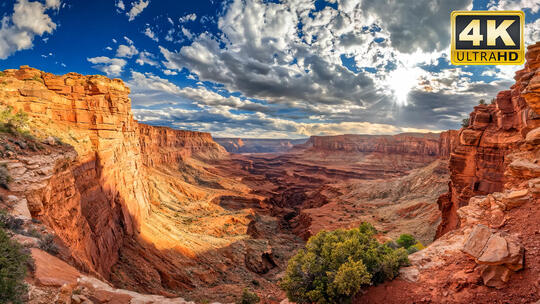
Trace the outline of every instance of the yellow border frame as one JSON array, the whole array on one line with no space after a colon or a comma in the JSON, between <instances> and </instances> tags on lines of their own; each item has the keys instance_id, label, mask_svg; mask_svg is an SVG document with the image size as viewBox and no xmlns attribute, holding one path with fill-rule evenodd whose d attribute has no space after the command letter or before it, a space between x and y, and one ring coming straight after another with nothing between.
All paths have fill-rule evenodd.
<instances>
[{"instance_id":1,"label":"yellow border frame","mask_svg":"<svg viewBox=\"0 0 540 304\"><path fill-rule=\"evenodd\" d=\"M451 59L451 63L454 65L522 65L525 60L524 33L525 16L523 11L453 11L451 14L451 51L450 55ZM484 63L480 62L470 63L462 63L454 61L455 45L456 34L455 33L455 20L457 15L513 15L511 16L519 15L520 19L520 29L521 37L519 53L521 57L521 61L517 62L507 63L509 62L495 63ZM483 50L479 49L478 51L495 51L493 50Z\"/></svg>"}]
</instances>

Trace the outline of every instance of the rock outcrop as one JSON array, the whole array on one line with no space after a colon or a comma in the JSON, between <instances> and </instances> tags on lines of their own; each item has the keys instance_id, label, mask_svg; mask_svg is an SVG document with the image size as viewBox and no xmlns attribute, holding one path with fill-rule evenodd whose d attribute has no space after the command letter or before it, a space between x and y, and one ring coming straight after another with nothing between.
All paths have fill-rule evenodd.
<instances>
[{"instance_id":1,"label":"rock outcrop","mask_svg":"<svg viewBox=\"0 0 540 304\"><path fill-rule=\"evenodd\" d=\"M177 164L190 157L196 157L209 160L222 158L227 153L223 147L213 141L212 136L208 133L191 131L177 130L165 127L150 126L143 124L138 124L140 147L141 145L141 153L144 164L148 166L154 166L166 164Z\"/></svg>"},{"instance_id":2,"label":"rock outcrop","mask_svg":"<svg viewBox=\"0 0 540 304\"><path fill-rule=\"evenodd\" d=\"M535 69L538 53L537 46L531 46L527 54L528 62L523 70L517 72L515 77L516 83L508 90L500 92L492 104L476 106L470 116L469 125L459 130L459 139L450 156L450 162L451 180L449 186L449 192L440 197L439 202L443 220L439 227L437 236L441 236L459 226L457 211L460 207L467 205L470 198L476 195L484 195L502 190L506 180L504 174L510 162L508 157L511 151L515 150L526 134L540 125L539 115L534 111L538 102L538 92L539 87ZM515 163L511 166L519 166L519 163Z\"/></svg>"},{"instance_id":3,"label":"rock outcrop","mask_svg":"<svg viewBox=\"0 0 540 304\"><path fill-rule=\"evenodd\" d=\"M138 124L133 118L131 110L130 91L121 80L98 76L85 76L74 73L58 76L24 66L17 70L5 70L0 77L0 104L28 114L33 128L38 135L48 136L61 147L48 153L17 157L6 164L14 179L10 190L17 192L21 201L26 201L32 216L47 224L70 250L72 261L83 270L108 278L113 265L118 261L120 248L126 237L133 238L139 233L141 225L150 214L150 204L145 166L170 162L177 162L182 158L194 156L216 158L226 154L225 150L213 141L208 133L175 130ZM68 143L72 148L61 143Z\"/></svg>"},{"instance_id":4,"label":"rock outcrop","mask_svg":"<svg viewBox=\"0 0 540 304\"><path fill-rule=\"evenodd\" d=\"M509 91L500 92L492 105L478 105L471 114L470 125L459 131L459 143L451 153L449 166L451 175L450 191L439 199L444 218L438 230L439 238L427 248L409 256L412 265L401 270L401 280L396 280L373 288L357 299L357 303L415 303L419 302L450 303L492 303L496 302L517 303L535 303L539 300L540 244L539 204L540 172L538 167L540 148L540 122L538 114L540 110L540 42L528 47L527 62L522 70L516 72L515 83Z\"/></svg>"},{"instance_id":5,"label":"rock outcrop","mask_svg":"<svg viewBox=\"0 0 540 304\"><path fill-rule=\"evenodd\" d=\"M297 148L309 149L313 151L331 151L376 153L393 154L405 154L437 157L440 153L439 142L439 134L433 133L404 133L395 135L359 135L351 134L331 136L311 136L309 140L304 144L298 146Z\"/></svg>"}]
</instances>

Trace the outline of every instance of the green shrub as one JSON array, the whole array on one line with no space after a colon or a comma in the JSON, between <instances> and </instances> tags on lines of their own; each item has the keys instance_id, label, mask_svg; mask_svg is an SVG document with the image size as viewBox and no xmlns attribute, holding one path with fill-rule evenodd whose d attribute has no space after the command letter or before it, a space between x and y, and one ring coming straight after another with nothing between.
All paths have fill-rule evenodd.
<instances>
[{"instance_id":1,"label":"green shrub","mask_svg":"<svg viewBox=\"0 0 540 304\"><path fill-rule=\"evenodd\" d=\"M417 242L417 243L407 248L408 253L411 254L415 252L419 251L425 248L423 244L421 242Z\"/></svg>"},{"instance_id":2,"label":"green shrub","mask_svg":"<svg viewBox=\"0 0 540 304\"><path fill-rule=\"evenodd\" d=\"M398 273L400 267L408 264L407 252L404 248L394 249L385 244L380 243L373 237L376 232L374 227L366 222L357 227L349 230L339 229L332 231L322 231L309 239L304 249L300 250L289 262L284 278L280 283L281 288L286 291L289 300L299 303L348 303L354 295L360 291L361 287L393 279Z\"/></svg>"},{"instance_id":3,"label":"green shrub","mask_svg":"<svg viewBox=\"0 0 540 304\"><path fill-rule=\"evenodd\" d=\"M242 295L240 300L235 303L240 304L255 304L260 302L260 298L255 293L251 292L246 288L243 291Z\"/></svg>"},{"instance_id":4,"label":"green shrub","mask_svg":"<svg viewBox=\"0 0 540 304\"><path fill-rule=\"evenodd\" d=\"M1 164L3 165L0 165L0 186L8 190L9 184L12 180L12 178L10 175L6 165L5 164Z\"/></svg>"},{"instance_id":5,"label":"green shrub","mask_svg":"<svg viewBox=\"0 0 540 304\"><path fill-rule=\"evenodd\" d=\"M23 303L28 288L24 282L27 270L27 264L30 260L29 255L23 251L20 245L14 241L11 240L4 230L0 227L0 303Z\"/></svg>"},{"instance_id":6,"label":"green shrub","mask_svg":"<svg viewBox=\"0 0 540 304\"><path fill-rule=\"evenodd\" d=\"M467 128L469 126L470 122L470 118L465 118L462 120L462 124L461 124L463 128Z\"/></svg>"},{"instance_id":7,"label":"green shrub","mask_svg":"<svg viewBox=\"0 0 540 304\"><path fill-rule=\"evenodd\" d=\"M0 112L0 132L10 133L16 135L20 135L27 136L31 134L27 131L29 119L28 116L25 112L21 111L17 112L18 113L13 114L13 107L9 106L4 108Z\"/></svg>"},{"instance_id":8,"label":"green shrub","mask_svg":"<svg viewBox=\"0 0 540 304\"><path fill-rule=\"evenodd\" d=\"M479 102L480 105L485 105L486 103L484 99L480 99Z\"/></svg>"},{"instance_id":9,"label":"green shrub","mask_svg":"<svg viewBox=\"0 0 540 304\"><path fill-rule=\"evenodd\" d=\"M8 214L3 210L0 210L0 228L3 228L15 231L20 231L24 222L22 219L16 218Z\"/></svg>"},{"instance_id":10,"label":"green shrub","mask_svg":"<svg viewBox=\"0 0 540 304\"><path fill-rule=\"evenodd\" d=\"M408 234L402 234L396 241L397 244L401 247L406 249L416 244L417 242L415 238L412 235Z\"/></svg>"},{"instance_id":11,"label":"green shrub","mask_svg":"<svg viewBox=\"0 0 540 304\"><path fill-rule=\"evenodd\" d=\"M54 235L50 234L46 234L38 241L39 248L53 255L57 255L59 253L59 249L55 242L54 241Z\"/></svg>"}]
</instances>

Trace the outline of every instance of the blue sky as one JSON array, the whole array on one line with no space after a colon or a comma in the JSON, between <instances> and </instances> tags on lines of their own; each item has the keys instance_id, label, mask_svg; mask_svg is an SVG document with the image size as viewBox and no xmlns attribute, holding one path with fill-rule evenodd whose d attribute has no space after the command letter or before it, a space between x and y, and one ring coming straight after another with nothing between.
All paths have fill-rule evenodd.
<instances>
[{"instance_id":1,"label":"blue sky","mask_svg":"<svg viewBox=\"0 0 540 304\"><path fill-rule=\"evenodd\" d=\"M352 133L385 134L413 131L437 131L457 127L480 98L489 99L512 84L512 76L519 66L452 66L448 60L450 11L454 10L521 9L526 13L525 39L527 44L540 40L540 2L532 0L447 1L319 0L262 1L250 0L212 1L104 0L92 1L58 0L11 0L0 3L2 18L0 33L0 63L2 69L27 65L56 74L75 72L83 74L101 74L124 80L132 89L131 97L136 118L146 123L210 132L216 136L300 138L311 135Z\"/></svg>"}]
</instances>

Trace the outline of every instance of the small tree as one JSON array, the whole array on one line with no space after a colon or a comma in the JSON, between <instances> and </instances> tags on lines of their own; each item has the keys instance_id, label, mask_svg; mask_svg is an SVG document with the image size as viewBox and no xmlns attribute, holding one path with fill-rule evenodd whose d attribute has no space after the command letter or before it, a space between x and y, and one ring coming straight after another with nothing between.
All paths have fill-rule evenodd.
<instances>
[{"instance_id":1,"label":"small tree","mask_svg":"<svg viewBox=\"0 0 540 304\"><path fill-rule=\"evenodd\" d=\"M485 105L485 100L484 99L480 99L479 102L480 105Z\"/></svg>"},{"instance_id":2,"label":"small tree","mask_svg":"<svg viewBox=\"0 0 540 304\"><path fill-rule=\"evenodd\" d=\"M255 304L260 302L260 298L255 293L251 292L246 288L244 288L241 299L235 303L240 304Z\"/></svg>"},{"instance_id":3,"label":"small tree","mask_svg":"<svg viewBox=\"0 0 540 304\"><path fill-rule=\"evenodd\" d=\"M410 234L402 234L396 241L397 244L401 247L407 249L417 243L416 239Z\"/></svg>"},{"instance_id":4,"label":"small tree","mask_svg":"<svg viewBox=\"0 0 540 304\"><path fill-rule=\"evenodd\" d=\"M27 270L27 264L30 260L29 254L25 253L19 244L11 240L4 230L0 227L0 303L11 303L16 304L24 302L24 297L27 291L27 287L24 281Z\"/></svg>"},{"instance_id":5,"label":"small tree","mask_svg":"<svg viewBox=\"0 0 540 304\"><path fill-rule=\"evenodd\" d=\"M461 124L463 128L467 128L468 127L470 122L470 118L465 118L462 120L462 124Z\"/></svg>"},{"instance_id":6,"label":"small tree","mask_svg":"<svg viewBox=\"0 0 540 304\"><path fill-rule=\"evenodd\" d=\"M388 279L393 279L398 273L400 267L408 264L407 252L404 248L393 249L386 245L378 242L374 237L376 231L374 227L367 223L362 223L360 227L348 230L340 229L333 231L322 231L309 239L304 249L300 250L289 262L284 278L280 283L281 288L286 291L289 300L299 303L349 303L352 297L360 291L360 287L382 282Z\"/></svg>"}]
</instances>

